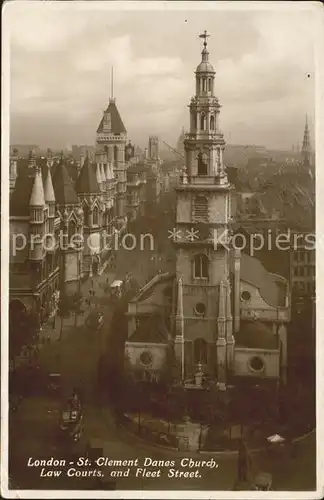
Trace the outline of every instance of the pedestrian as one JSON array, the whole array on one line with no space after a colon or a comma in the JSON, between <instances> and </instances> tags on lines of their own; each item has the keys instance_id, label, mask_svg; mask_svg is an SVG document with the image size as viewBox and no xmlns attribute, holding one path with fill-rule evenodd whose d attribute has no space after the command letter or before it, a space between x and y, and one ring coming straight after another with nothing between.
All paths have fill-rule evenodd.
<instances>
[{"instance_id":1,"label":"pedestrian","mask_svg":"<svg viewBox=\"0 0 324 500\"><path fill-rule=\"evenodd\" d=\"M52 324L52 330L56 329L55 328L56 320L56 316L54 313Z\"/></svg>"},{"instance_id":2,"label":"pedestrian","mask_svg":"<svg viewBox=\"0 0 324 500\"><path fill-rule=\"evenodd\" d=\"M239 441L238 451L237 466L238 478L238 482L247 482L248 480L248 474L249 470L251 467L251 458L248 451L246 444L243 439L242 437Z\"/></svg>"}]
</instances>

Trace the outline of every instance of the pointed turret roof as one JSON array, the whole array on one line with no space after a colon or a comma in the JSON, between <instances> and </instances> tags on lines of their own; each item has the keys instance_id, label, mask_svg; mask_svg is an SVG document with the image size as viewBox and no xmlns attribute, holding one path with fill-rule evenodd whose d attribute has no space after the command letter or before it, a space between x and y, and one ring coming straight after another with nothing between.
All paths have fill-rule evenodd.
<instances>
[{"instance_id":1,"label":"pointed turret roof","mask_svg":"<svg viewBox=\"0 0 324 500\"><path fill-rule=\"evenodd\" d=\"M56 201L59 205L71 205L78 204L78 199L74 187L70 178L67 171L63 158L62 157L56 167L54 176L53 181L54 190Z\"/></svg>"},{"instance_id":2,"label":"pointed turret roof","mask_svg":"<svg viewBox=\"0 0 324 500\"><path fill-rule=\"evenodd\" d=\"M38 167L36 173L34 179L32 190L29 202L29 206L34 207L44 207L45 203L43 184L42 178L41 171Z\"/></svg>"},{"instance_id":3,"label":"pointed turret roof","mask_svg":"<svg viewBox=\"0 0 324 500\"><path fill-rule=\"evenodd\" d=\"M45 174L44 189L45 201L48 203L53 203L56 201L54 191L50 169L50 168L47 167L47 171Z\"/></svg>"},{"instance_id":4,"label":"pointed turret roof","mask_svg":"<svg viewBox=\"0 0 324 500\"><path fill-rule=\"evenodd\" d=\"M105 111L98 128L96 133L100 133L104 131L104 126L105 114L110 114L111 132L112 134L117 135L124 133L126 133L126 129L121 118L115 102L115 99L111 99L110 98L108 107L106 111Z\"/></svg>"},{"instance_id":5,"label":"pointed turret roof","mask_svg":"<svg viewBox=\"0 0 324 500\"><path fill-rule=\"evenodd\" d=\"M79 176L76 183L76 189L77 193L99 193L100 189L97 180L95 166L90 163L88 155L87 155Z\"/></svg>"},{"instance_id":6,"label":"pointed turret roof","mask_svg":"<svg viewBox=\"0 0 324 500\"><path fill-rule=\"evenodd\" d=\"M102 180L100 164L98 162L96 165L96 177L99 188L101 186Z\"/></svg>"},{"instance_id":7,"label":"pointed turret roof","mask_svg":"<svg viewBox=\"0 0 324 500\"><path fill-rule=\"evenodd\" d=\"M100 170L102 182L106 182L107 179L106 178L105 170L103 165L100 165Z\"/></svg>"}]
</instances>

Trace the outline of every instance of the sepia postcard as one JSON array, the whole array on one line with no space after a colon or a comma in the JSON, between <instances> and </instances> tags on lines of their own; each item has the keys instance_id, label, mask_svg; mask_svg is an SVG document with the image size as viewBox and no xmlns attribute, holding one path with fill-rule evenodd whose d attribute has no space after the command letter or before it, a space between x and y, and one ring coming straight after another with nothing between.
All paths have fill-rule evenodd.
<instances>
[{"instance_id":1,"label":"sepia postcard","mask_svg":"<svg viewBox=\"0 0 324 500\"><path fill-rule=\"evenodd\" d=\"M162 499L283 498L314 499L323 497L323 338L323 242L324 226L321 189L324 184L324 10L322 2L104 1L12 1L3 4L2 70L2 101L1 406L1 494L3 498L115 498Z\"/></svg>"}]
</instances>

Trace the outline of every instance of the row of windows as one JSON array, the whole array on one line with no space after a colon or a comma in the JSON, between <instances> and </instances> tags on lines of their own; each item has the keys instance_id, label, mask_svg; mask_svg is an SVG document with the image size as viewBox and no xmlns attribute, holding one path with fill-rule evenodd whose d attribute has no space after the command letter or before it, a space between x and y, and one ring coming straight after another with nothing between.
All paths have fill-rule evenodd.
<instances>
[{"instance_id":1,"label":"row of windows","mask_svg":"<svg viewBox=\"0 0 324 500\"><path fill-rule=\"evenodd\" d=\"M95 206L92 212L92 225L99 225L100 218L99 209L96 207ZM85 223L91 225L90 215L90 211L87 205L84 205L83 209L84 213L84 219Z\"/></svg>"},{"instance_id":2,"label":"row of windows","mask_svg":"<svg viewBox=\"0 0 324 500\"><path fill-rule=\"evenodd\" d=\"M300 266L294 268L294 276L298 276L303 277L303 276L307 277L311 277L315 276L315 267L306 267Z\"/></svg>"},{"instance_id":3,"label":"row of windows","mask_svg":"<svg viewBox=\"0 0 324 500\"><path fill-rule=\"evenodd\" d=\"M315 283L313 282L296 281L294 284L294 288L299 291L301 292L308 293L315 293Z\"/></svg>"},{"instance_id":4,"label":"row of windows","mask_svg":"<svg viewBox=\"0 0 324 500\"><path fill-rule=\"evenodd\" d=\"M210 93L212 90L212 78L208 78L204 77L200 79L198 79L198 83L200 88L203 92L207 92L207 88Z\"/></svg>"},{"instance_id":5,"label":"row of windows","mask_svg":"<svg viewBox=\"0 0 324 500\"><path fill-rule=\"evenodd\" d=\"M200 116L200 122L199 120L200 127L200 131L206 131L208 130L207 119L206 115L203 112ZM214 131L215 129L215 116L213 115L211 115L209 121L209 129L210 131ZM197 120L197 116L195 116L194 119L194 128L197 129L197 124L198 124Z\"/></svg>"},{"instance_id":6,"label":"row of windows","mask_svg":"<svg viewBox=\"0 0 324 500\"><path fill-rule=\"evenodd\" d=\"M298 250L300 251L295 251L294 256L294 260L298 262L311 263L314 259L312 250Z\"/></svg>"}]
</instances>

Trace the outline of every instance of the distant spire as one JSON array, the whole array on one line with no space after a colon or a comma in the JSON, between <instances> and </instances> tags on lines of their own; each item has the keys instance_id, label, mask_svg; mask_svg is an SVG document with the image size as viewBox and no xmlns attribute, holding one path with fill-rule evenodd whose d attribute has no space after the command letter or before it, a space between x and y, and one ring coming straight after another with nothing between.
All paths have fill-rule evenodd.
<instances>
[{"instance_id":1,"label":"distant spire","mask_svg":"<svg viewBox=\"0 0 324 500\"><path fill-rule=\"evenodd\" d=\"M111 96L109 100L109 102L115 102L114 93L114 69L112 65L111 70Z\"/></svg>"},{"instance_id":2,"label":"distant spire","mask_svg":"<svg viewBox=\"0 0 324 500\"><path fill-rule=\"evenodd\" d=\"M114 85L113 76L113 67L112 65L111 76L111 97L113 100L114 96L114 92L113 83Z\"/></svg>"},{"instance_id":3,"label":"distant spire","mask_svg":"<svg viewBox=\"0 0 324 500\"><path fill-rule=\"evenodd\" d=\"M305 119L305 124L303 140L301 155L302 155L302 162L304 166L308 167L310 164L311 148L310 141L310 137L308 123L308 118L307 113Z\"/></svg>"}]
</instances>

